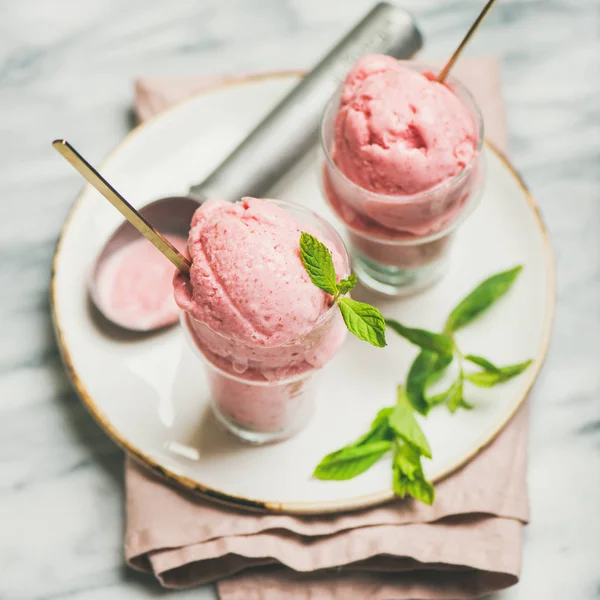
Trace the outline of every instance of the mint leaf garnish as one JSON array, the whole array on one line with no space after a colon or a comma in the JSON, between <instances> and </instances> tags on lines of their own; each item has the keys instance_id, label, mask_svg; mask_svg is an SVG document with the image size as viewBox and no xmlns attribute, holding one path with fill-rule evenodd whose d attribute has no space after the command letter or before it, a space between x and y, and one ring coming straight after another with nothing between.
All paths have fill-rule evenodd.
<instances>
[{"instance_id":1,"label":"mint leaf garnish","mask_svg":"<svg viewBox=\"0 0 600 600\"><path fill-rule=\"evenodd\" d=\"M481 283L460 302L449 315L445 327L445 332L452 333L462 328L470 323L485 311L509 290L522 269L522 265L515 268L493 275Z\"/></svg>"},{"instance_id":2,"label":"mint leaf garnish","mask_svg":"<svg viewBox=\"0 0 600 600\"><path fill-rule=\"evenodd\" d=\"M501 384L517 376L526 370L533 360L529 360L524 362L503 367L498 367L498 371L485 371L466 375L466 379L479 387L489 388L499 384Z\"/></svg>"},{"instance_id":3,"label":"mint leaf garnish","mask_svg":"<svg viewBox=\"0 0 600 600\"><path fill-rule=\"evenodd\" d=\"M373 420L369 431L354 442L324 457L315 470L313 476L322 480L344 480L351 479L365 472L392 449L394 453L392 468L392 483L395 493L401 497L409 495L428 504L433 503L434 491L432 486L425 478L420 460L424 454L430 456L431 452L427 441L414 416L412 409L401 388L398 389L398 401L395 406L381 409Z\"/></svg>"},{"instance_id":4,"label":"mint leaf garnish","mask_svg":"<svg viewBox=\"0 0 600 600\"><path fill-rule=\"evenodd\" d=\"M339 296L343 296L353 289L356 285L357 281L357 274L353 273L346 279L342 279L337 285L337 289Z\"/></svg>"},{"instance_id":5,"label":"mint leaf garnish","mask_svg":"<svg viewBox=\"0 0 600 600\"><path fill-rule=\"evenodd\" d=\"M488 360L483 357L475 355L470 354L463 357L468 361L483 368L485 371L492 372L499 372L500 370L499 368Z\"/></svg>"},{"instance_id":6,"label":"mint leaf garnish","mask_svg":"<svg viewBox=\"0 0 600 600\"><path fill-rule=\"evenodd\" d=\"M353 273L347 278L342 280L338 283L330 250L316 238L306 232L302 232L300 238L300 255L305 268L312 282L318 287L333 296L333 302L338 304L344 321L349 331L360 339L378 347L386 347L385 328L385 320L378 309L368 304L359 302L344 296L357 284L357 276Z\"/></svg>"},{"instance_id":7,"label":"mint leaf garnish","mask_svg":"<svg viewBox=\"0 0 600 600\"><path fill-rule=\"evenodd\" d=\"M442 404L447 405L450 411L453 412L457 409L461 402L463 391L463 381L462 377L458 377L446 390L436 395L427 398L428 404L432 407Z\"/></svg>"},{"instance_id":8,"label":"mint leaf garnish","mask_svg":"<svg viewBox=\"0 0 600 600\"><path fill-rule=\"evenodd\" d=\"M371 425L370 431L360 437L354 444L355 445L385 440L390 441L394 440L394 433L390 426L388 421L390 414L394 411L394 407L389 407L380 410L377 414Z\"/></svg>"},{"instance_id":9,"label":"mint leaf garnish","mask_svg":"<svg viewBox=\"0 0 600 600\"><path fill-rule=\"evenodd\" d=\"M403 475L410 480L414 480L421 469L421 456L419 450L415 447L408 443L396 443L394 450L394 466L398 468Z\"/></svg>"},{"instance_id":10,"label":"mint leaf garnish","mask_svg":"<svg viewBox=\"0 0 600 600\"><path fill-rule=\"evenodd\" d=\"M302 261L309 276L313 284L331 295L337 294L337 282L336 275L331 253L328 248L315 237L303 231L300 237L300 253Z\"/></svg>"},{"instance_id":11,"label":"mint leaf garnish","mask_svg":"<svg viewBox=\"0 0 600 600\"><path fill-rule=\"evenodd\" d=\"M398 437L416 447L426 458L431 458L431 449L425 436L414 415L413 409L402 387L398 386L397 393L398 399L393 411L389 417L389 425Z\"/></svg>"},{"instance_id":12,"label":"mint leaf garnish","mask_svg":"<svg viewBox=\"0 0 600 600\"><path fill-rule=\"evenodd\" d=\"M462 408L466 410L472 410L476 407L474 405L468 402L463 398L461 398L458 404L458 408Z\"/></svg>"},{"instance_id":13,"label":"mint leaf garnish","mask_svg":"<svg viewBox=\"0 0 600 600\"><path fill-rule=\"evenodd\" d=\"M394 434L388 423L388 418L394 409L390 407L379 410L371 425L370 430L352 443L324 457L315 470L313 476L318 479L329 480L339 480L350 479L366 471L382 457L391 447L391 443L394 438Z\"/></svg>"},{"instance_id":14,"label":"mint leaf garnish","mask_svg":"<svg viewBox=\"0 0 600 600\"><path fill-rule=\"evenodd\" d=\"M515 268L492 275L477 286L453 309L447 320L443 334L406 326L393 319L386 319L386 325L410 342L420 347L421 351L414 360L408 372L406 380L406 395L416 411L425 416L434 406L445 405L453 414L460 408L469 410L474 407L464 397L464 382L467 381L481 387L491 387L502 383L520 374L530 365L531 361L503 367L499 367L489 360L481 356L462 353L454 337L454 333L469 324L509 291L522 269L522 265ZM459 373L454 382L443 392L430 396L426 393L428 386L441 376L453 360L457 364ZM464 368L465 361L481 367L481 372L467 373Z\"/></svg>"},{"instance_id":15,"label":"mint leaf garnish","mask_svg":"<svg viewBox=\"0 0 600 600\"><path fill-rule=\"evenodd\" d=\"M372 466L385 454L391 449L392 442L383 440L385 441L376 441L363 444L357 446L353 445L347 446L326 456L319 464L316 468L313 474L314 477L322 480L346 480L354 478L367 470Z\"/></svg>"},{"instance_id":16,"label":"mint leaf garnish","mask_svg":"<svg viewBox=\"0 0 600 600\"><path fill-rule=\"evenodd\" d=\"M386 325L398 334L414 344L426 350L445 356L452 356L453 352L453 345L452 340L448 335L435 333L426 330L406 327L397 321L392 319L386 319Z\"/></svg>"},{"instance_id":17,"label":"mint leaf garnish","mask_svg":"<svg viewBox=\"0 0 600 600\"><path fill-rule=\"evenodd\" d=\"M455 385L451 386L450 392L445 400L445 404L447 405L449 411L453 414L461 407L468 409L473 408L463 399L463 388L464 390L463 381L464 381L462 373L455 382Z\"/></svg>"},{"instance_id":18,"label":"mint leaf garnish","mask_svg":"<svg viewBox=\"0 0 600 600\"><path fill-rule=\"evenodd\" d=\"M417 356L413 362L409 370L406 382L406 394L412 405L419 413L425 416L429 413L431 406L426 397L426 390L427 386L441 376L452 360L452 356L441 356L433 352L423 350Z\"/></svg>"},{"instance_id":19,"label":"mint leaf garnish","mask_svg":"<svg viewBox=\"0 0 600 600\"><path fill-rule=\"evenodd\" d=\"M462 353L455 340L454 333L474 320L508 291L521 270L521 266L489 277L459 303L449 316L443 333L408 327L393 319L385 319L375 307L344 297L356 284L357 277L353 274L338 283L329 250L313 238L307 245L306 260L302 249L303 261L312 281L333 296L333 302L338 304L347 328L361 339L381 347L386 345L385 334L386 325L408 341L421 349L410 367L406 380L406 389L398 385L396 405L379 411L367 432L352 443L326 456L314 471L315 478L341 480L350 479L365 472L392 449L392 485L395 494L402 498L408 495L431 506L435 498L435 490L423 473L422 457L431 458L431 447L413 411L426 416L431 409L444 404L452 414L461 408L469 411L474 408L464 397L464 381L482 387L492 387L516 377L531 365L531 361L500 367L481 356ZM441 393L431 396L427 395L427 387L442 376L453 361L458 365L458 375L449 387ZM466 361L481 368L480 372L468 373L463 369ZM321 264L322 248L326 251L332 269Z\"/></svg>"},{"instance_id":20,"label":"mint leaf garnish","mask_svg":"<svg viewBox=\"0 0 600 600\"><path fill-rule=\"evenodd\" d=\"M417 449L408 444L404 444L395 446L393 465L393 488L396 495L402 498L408 495L428 505L432 505L435 499L435 491L431 483L425 478L421 464L421 457Z\"/></svg>"},{"instance_id":21,"label":"mint leaf garnish","mask_svg":"<svg viewBox=\"0 0 600 600\"><path fill-rule=\"evenodd\" d=\"M338 303L345 323L349 331L355 335L360 339L368 342L377 347L386 347L385 328L385 321L382 315L378 309L370 305L348 298L341 298Z\"/></svg>"}]
</instances>

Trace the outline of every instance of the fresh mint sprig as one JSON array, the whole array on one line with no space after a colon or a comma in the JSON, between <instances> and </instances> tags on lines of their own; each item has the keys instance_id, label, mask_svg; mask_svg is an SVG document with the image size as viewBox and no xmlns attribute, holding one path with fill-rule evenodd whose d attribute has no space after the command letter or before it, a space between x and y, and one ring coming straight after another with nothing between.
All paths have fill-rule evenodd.
<instances>
[{"instance_id":1,"label":"fresh mint sprig","mask_svg":"<svg viewBox=\"0 0 600 600\"><path fill-rule=\"evenodd\" d=\"M517 376L526 370L532 362L532 360L528 360L517 364L500 367L495 367L495 370L491 371L484 369L484 371L465 375L465 379L479 387L491 387L509 380Z\"/></svg>"},{"instance_id":2,"label":"fresh mint sprig","mask_svg":"<svg viewBox=\"0 0 600 600\"><path fill-rule=\"evenodd\" d=\"M313 284L332 296L332 304L338 305L347 328L352 333L362 340L368 342L377 347L386 347L385 326L385 321L379 310L371 305L354 300L345 296L356 286L357 276L353 273L347 278L342 280L338 283L331 253L327 247L315 237L303 231L300 237L300 255L305 268Z\"/></svg>"},{"instance_id":3,"label":"fresh mint sprig","mask_svg":"<svg viewBox=\"0 0 600 600\"><path fill-rule=\"evenodd\" d=\"M470 324L487 310L510 290L523 267L518 266L512 269L498 273L488 278L477 286L456 305L446 321L443 333L436 333L425 330L409 328L392 319L386 319L386 325L408 341L420 347L421 351L414 360L408 372L406 383L406 393L414 409L423 415L427 415L433 407L444 404L453 414L460 408L469 410L474 407L464 397L465 381L480 387L490 387L501 384L521 374L531 364L531 360L516 364L499 367L485 357L469 354L463 354L457 344L454 336L455 332ZM432 396L428 395L428 387L441 378L452 362L458 363L458 375L448 388L442 392ZM475 365L481 369L476 372L466 372L465 362Z\"/></svg>"},{"instance_id":4,"label":"fresh mint sprig","mask_svg":"<svg viewBox=\"0 0 600 600\"><path fill-rule=\"evenodd\" d=\"M480 284L452 310L442 333L408 327L392 319L385 320L385 325L421 350L413 362L407 375L405 387L398 385L396 405L379 411L367 432L350 444L324 457L315 470L313 477L324 480L347 480L364 473L386 455L392 453L392 486L395 494L400 497L410 496L429 505L433 503L435 496L434 487L425 477L421 461L422 457L431 458L431 449L415 415L415 411L426 416L433 407L445 405L452 414L460 408L468 410L475 408L464 398L465 382L484 388L504 383L526 370L532 361L499 367L485 357L472 354L462 354L453 334L474 321L510 290L521 270L520 266L492 276ZM335 301L351 300L339 297L354 287L357 279L354 275L336 285L335 291L330 282L336 279L332 261L309 239L313 251L305 262L311 279L329 286ZM458 363L458 374L446 390L434 395L429 394L428 387L442 378L452 363ZM324 256L323 264L331 261L332 277L328 266L318 267L319 261L312 257ZM468 373L465 369L465 362L478 367L478 371ZM356 330L364 326L361 321L356 321Z\"/></svg>"},{"instance_id":5,"label":"fresh mint sprig","mask_svg":"<svg viewBox=\"0 0 600 600\"><path fill-rule=\"evenodd\" d=\"M431 458L431 448L414 414L413 408L402 387L398 385L396 405L380 410L373 421L369 431L350 444L325 456L316 468L313 474L315 478L323 480L346 480L351 479L368 470L384 456L392 451L392 484L395 494L402 498L408 495L429 505L433 503L435 495L433 486L425 477L421 462L421 457Z\"/></svg>"}]
</instances>

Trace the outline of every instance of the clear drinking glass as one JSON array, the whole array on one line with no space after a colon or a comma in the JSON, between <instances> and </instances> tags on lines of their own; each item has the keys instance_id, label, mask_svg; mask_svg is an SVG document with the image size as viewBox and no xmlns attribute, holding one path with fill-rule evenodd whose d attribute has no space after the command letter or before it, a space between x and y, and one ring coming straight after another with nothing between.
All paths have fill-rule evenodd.
<instances>
[{"instance_id":1,"label":"clear drinking glass","mask_svg":"<svg viewBox=\"0 0 600 600\"><path fill-rule=\"evenodd\" d=\"M344 341L347 331L337 307L333 306L323 314L308 334L287 343L274 346L252 344L252 342L229 338L211 329L204 323L195 319L188 312L182 312L181 323L196 354L202 359L209 379L212 410L218 420L235 435L249 442L262 444L281 440L292 436L305 426L311 416L320 368L330 360ZM350 260L342 240L333 227L313 212L295 204L272 200L294 216L297 221L329 246L333 244L344 264L339 277L347 277L350 272Z\"/></svg>"},{"instance_id":2,"label":"clear drinking glass","mask_svg":"<svg viewBox=\"0 0 600 600\"><path fill-rule=\"evenodd\" d=\"M484 168L482 151L483 135L483 122L480 110L468 89L455 78L449 76L446 83L469 110L477 130L477 141L473 158L460 173L423 192L410 195L388 195L376 193L364 188L347 178L338 167L334 159L335 133L334 127L342 90L341 86L326 107L321 126L321 147L323 155L320 177L323 193L330 206L347 227L354 269L363 283L371 289L387 295L396 296L414 293L434 283L447 271L452 240L456 229L473 210L481 197L484 181ZM410 61L402 61L408 66L424 73L430 73L432 68Z\"/></svg>"},{"instance_id":3,"label":"clear drinking glass","mask_svg":"<svg viewBox=\"0 0 600 600\"><path fill-rule=\"evenodd\" d=\"M188 313L182 312L181 323L196 354L203 362L209 380L211 408L217 420L227 429L243 440L252 443L261 444L279 441L290 437L302 429L308 422L313 412L319 372L316 368L278 379L267 380L254 370L250 370L238 375L233 371L232 364L221 357L205 352L200 344L191 325L192 319Z\"/></svg>"}]
</instances>

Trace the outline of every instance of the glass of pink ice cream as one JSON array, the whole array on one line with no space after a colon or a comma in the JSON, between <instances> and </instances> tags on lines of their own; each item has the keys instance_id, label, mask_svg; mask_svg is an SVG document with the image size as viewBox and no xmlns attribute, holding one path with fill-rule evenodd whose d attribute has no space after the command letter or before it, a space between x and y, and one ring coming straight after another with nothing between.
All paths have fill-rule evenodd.
<instances>
[{"instance_id":1,"label":"glass of pink ice cream","mask_svg":"<svg viewBox=\"0 0 600 600\"><path fill-rule=\"evenodd\" d=\"M198 209L192 220L188 244L192 265L189 279L179 273L174 279L175 299L182 311L182 324L196 352L206 365L211 387L212 408L217 419L238 436L253 443L267 443L291 436L304 426L310 417L317 373L335 354L345 339L347 331L338 309L331 306L331 297L311 283L300 257L299 241L302 230L311 233L330 249L339 279L349 276L349 258L341 238L329 224L311 211L297 205L281 201L244 198L241 202L231 203L220 200L209 200Z\"/></svg>"},{"instance_id":2,"label":"glass of pink ice cream","mask_svg":"<svg viewBox=\"0 0 600 600\"><path fill-rule=\"evenodd\" d=\"M322 122L321 139L324 156L321 177L324 195L332 208L347 227L355 270L365 285L386 295L402 295L417 292L438 280L447 270L450 247L454 232L476 205L483 189L484 171L482 152L483 126L481 114L470 92L455 78L449 77L443 85L435 81L431 68L411 61L399 61L388 56L369 55L357 62L326 108Z\"/></svg>"}]
</instances>

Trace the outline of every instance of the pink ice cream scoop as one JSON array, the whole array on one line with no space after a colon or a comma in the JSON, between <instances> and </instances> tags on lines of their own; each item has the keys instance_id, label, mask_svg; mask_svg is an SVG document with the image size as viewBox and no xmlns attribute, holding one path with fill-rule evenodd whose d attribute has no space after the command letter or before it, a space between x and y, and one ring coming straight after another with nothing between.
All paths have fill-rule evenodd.
<instances>
[{"instance_id":1,"label":"pink ice cream scoop","mask_svg":"<svg viewBox=\"0 0 600 600\"><path fill-rule=\"evenodd\" d=\"M479 111L467 89L453 79L447 85L436 82L432 75L412 63L398 61L388 56L372 55L360 59L349 73L341 89L328 108L324 120L323 139L328 152L323 175L327 197L337 211L352 211L364 220L366 227L385 228L388 235L425 237L442 231L455 221L480 182L479 155L482 133Z\"/></svg>"},{"instance_id":2,"label":"pink ice cream scoop","mask_svg":"<svg viewBox=\"0 0 600 600\"><path fill-rule=\"evenodd\" d=\"M267 379L276 379L288 374L321 366L331 358L344 340L346 329L337 310L331 308L331 297L311 283L300 257L299 242L301 231L313 232L331 251L339 278L348 275L348 265L342 251L330 240L298 221L276 201L246 198L240 202L231 203L220 200L209 200L198 209L192 220L188 248L192 264L189 279L179 274L174 281L176 303L191 316L191 325L198 342L205 354L226 359L235 373L242 374L248 369L257 370Z\"/></svg>"},{"instance_id":3,"label":"pink ice cream scoop","mask_svg":"<svg viewBox=\"0 0 600 600\"><path fill-rule=\"evenodd\" d=\"M476 125L466 106L447 86L389 56L371 55L360 59L346 77L335 123L335 161L346 176L360 186L376 193L390 195L410 195L425 191L462 171L473 157L477 141Z\"/></svg>"}]
</instances>

